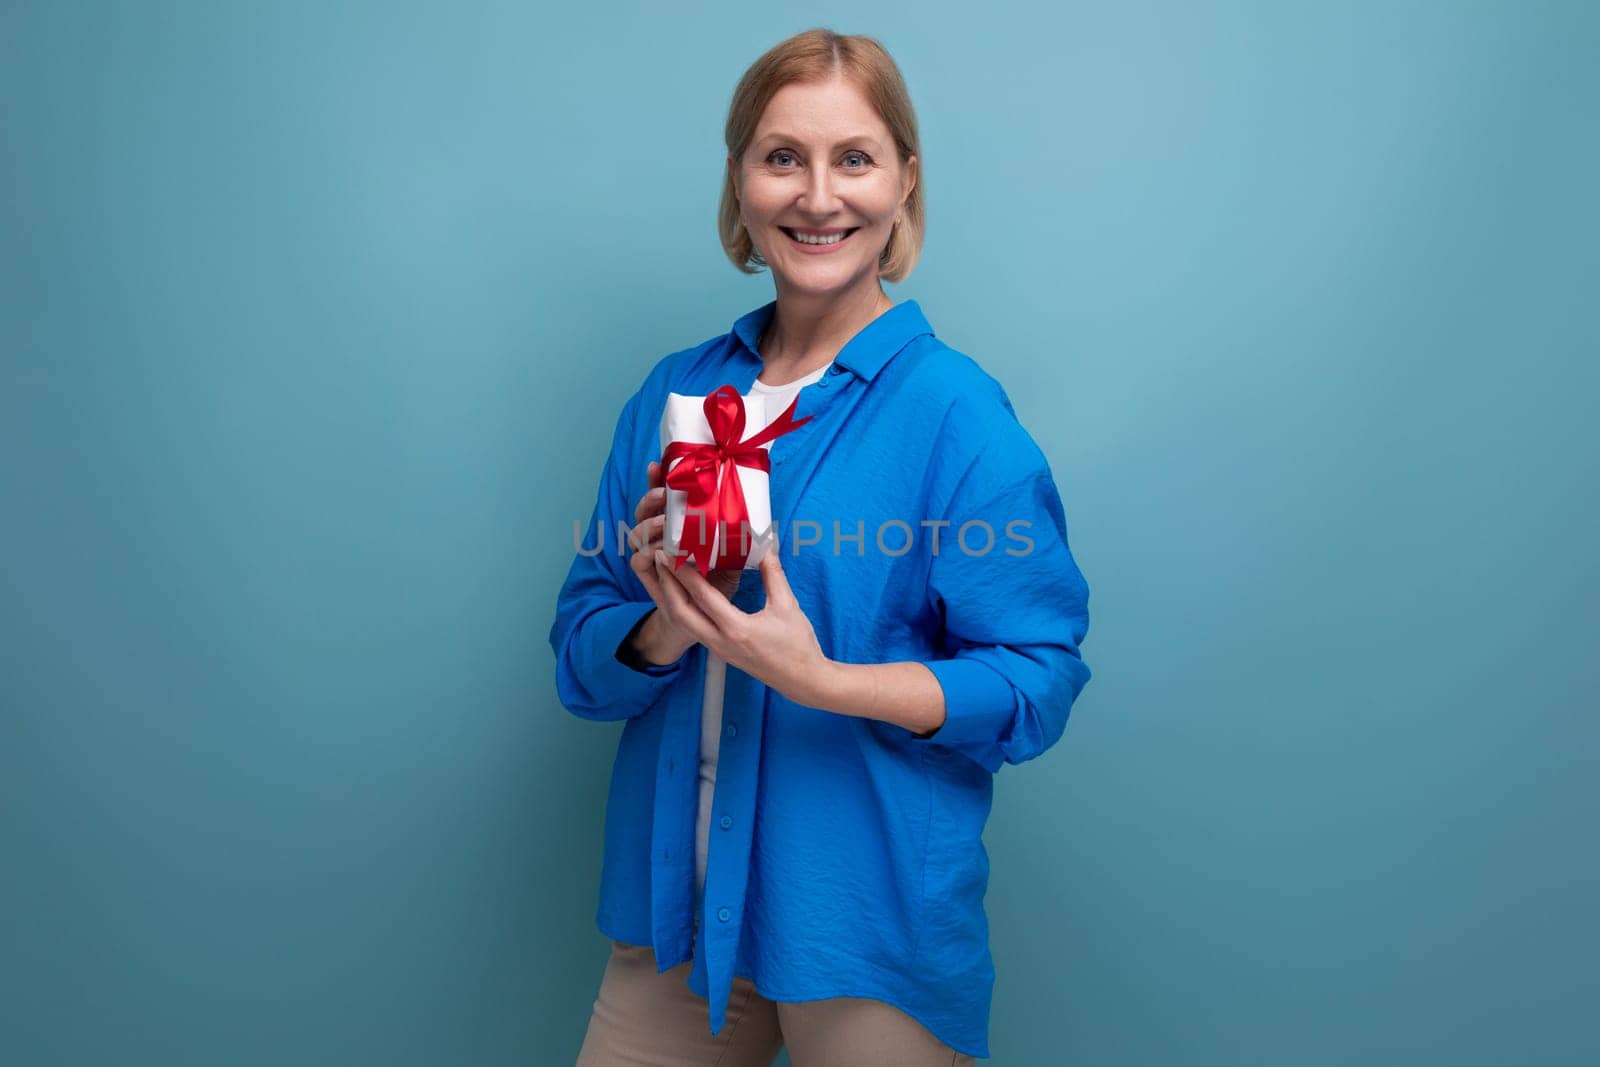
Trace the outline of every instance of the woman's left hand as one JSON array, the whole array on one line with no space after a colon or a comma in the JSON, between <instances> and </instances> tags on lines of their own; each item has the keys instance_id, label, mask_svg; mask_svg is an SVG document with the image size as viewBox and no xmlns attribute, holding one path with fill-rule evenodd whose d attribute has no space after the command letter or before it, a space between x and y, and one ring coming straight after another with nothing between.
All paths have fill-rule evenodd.
<instances>
[{"instance_id":1,"label":"woman's left hand","mask_svg":"<svg viewBox=\"0 0 1600 1067\"><path fill-rule=\"evenodd\" d=\"M656 549L656 567L662 596L668 601L670 613L679 625L723 660L798 703L814 706L819 686L833 663L823 652L810 621L800 607L782 569L778 544L771 545L758 565L767 596L765 608L753 614L741 610L699 573L691 560L674 570L664 549Z\"/></svg>"}]
</instances>

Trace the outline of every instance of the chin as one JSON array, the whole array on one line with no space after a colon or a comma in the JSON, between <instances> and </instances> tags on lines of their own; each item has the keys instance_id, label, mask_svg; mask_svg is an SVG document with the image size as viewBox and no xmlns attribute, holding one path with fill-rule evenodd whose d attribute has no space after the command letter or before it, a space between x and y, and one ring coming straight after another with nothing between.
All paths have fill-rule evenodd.
<instances>
[{"instance_id":1,"label":"chin","mask_svg":"<svg viewBox=\"0 0 1600 1067\"><path fill-rule=\"evenodd\" d=\"M822 294L838 292L848 288L854 276L843 274L821 278L802 274L785 274L785 280L789 288L794 291L807 293Z\"/></svg>"},{"instance_id":2,"label":"chin","mask_svg":"<svg viewBox=\"0 0 1600 1067\"><path fill-rule=\"evenodd\" d=\"M785 264L787 277L797 285L811 285L820 288L830 288L845 284L859 277L864 265L859 262L834 262L820 263L803 260L797 264L791 259Z\"/></svg>"}]
</instances>

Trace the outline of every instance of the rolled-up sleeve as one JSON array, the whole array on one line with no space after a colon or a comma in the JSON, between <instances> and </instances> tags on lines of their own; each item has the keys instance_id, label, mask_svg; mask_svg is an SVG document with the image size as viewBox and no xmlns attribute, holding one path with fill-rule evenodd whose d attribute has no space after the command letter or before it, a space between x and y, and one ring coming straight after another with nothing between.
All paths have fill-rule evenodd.
<instances>
[{"instance_id":1,"label":"rolled-up sleeve","mask_svg":"<svg viewBox=\"0 0 1600 1067\"><path fill-rule=\"evenodd\" d=\"M1017 764L1040 755L1062 736L1071 707L1091 676L1079 650L1088 630L1088 587L1070 551L1063 505L1045 457L1005 405L1007 413L958 477L943 513L938 548L930 562L928 592L931 608L941 621L941 646L947 657L924 661L937 679L945 696L945 722L931 734L912 736L920 743L956 749L994 773L1005 763Z\"/></svg>"},{"instance_id":2,"label":"rolled-up sleeve","mask_svg":"<svg viewBox=\"0 0 1600 1067\"><path fill-rule=\"evenodd\" d=\"M629 564L629 547L621 540L624 526L632 526L635 501L629 501L629 452L640 394L636 393L625 405L616 425L611 450L602 470L596 504L582 538L583 550L578 551L558 596L556 615L548 637L556 658L555 679L560 702L581 719L613 721L635 717L648 710L682 672L684 660L637 670L617 658L617 648L655 605ZM597 543L601 551L590 554Z\"/></svg>"}]
</instances>

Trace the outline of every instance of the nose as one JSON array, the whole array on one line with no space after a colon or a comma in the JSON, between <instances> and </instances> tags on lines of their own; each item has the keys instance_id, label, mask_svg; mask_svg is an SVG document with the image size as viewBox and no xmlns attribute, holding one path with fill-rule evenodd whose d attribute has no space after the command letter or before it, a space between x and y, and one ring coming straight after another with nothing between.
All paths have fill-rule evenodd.
<instances>
[{"instance_id":1,"label":"nose","mask_svg":"<svg viewBox=\"0 0 1600 1067\"><path fill-rule=\"evenodd\" d=\"M833 187L831 168L823 166L812 168L800 206L803 211L814 217L822 218L835 214L837 202Z\"/></svg>"}]
</instances>

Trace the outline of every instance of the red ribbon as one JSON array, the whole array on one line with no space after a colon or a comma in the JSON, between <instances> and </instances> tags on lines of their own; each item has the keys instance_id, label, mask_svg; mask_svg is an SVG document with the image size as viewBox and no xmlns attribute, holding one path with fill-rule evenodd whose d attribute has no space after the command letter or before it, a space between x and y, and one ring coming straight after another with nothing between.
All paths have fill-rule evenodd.
<instances>
[{"instance_id":1,"label":"red ribbon","mask_svg":"<svg viewBox=\"0 0 1600 1067\"><path fill-rule=\"evenodd\" d=\"M750 517L736 467L742 466L770 473L770 457L763 445L806 424L813 416L793 420L799 397L797 393L785 411L762 431L743 441L746 415L743 398L732 385L723 385L704 399L704 412L714 440L710 443L670 442L662 457L666 486L688 493L686 518L673 569L680 568L686 558L693 558L702 577L712 568L712 553L720 530L722 550L717 569L742 569L748 556L742 532Z\"/></svg>"}]
</instances>

